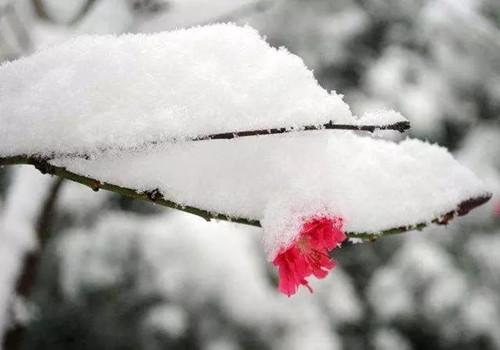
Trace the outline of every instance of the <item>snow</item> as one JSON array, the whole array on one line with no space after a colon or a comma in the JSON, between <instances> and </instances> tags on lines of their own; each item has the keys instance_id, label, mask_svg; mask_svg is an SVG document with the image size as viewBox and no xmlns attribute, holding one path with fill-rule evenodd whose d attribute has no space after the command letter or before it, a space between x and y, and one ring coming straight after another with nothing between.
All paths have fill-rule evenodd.
<instances>
[{"instance_id":1,"label":"snow","mask_svg":"<svg viewBox=\"0 0 500 350\"><path fill-rule=\"evenodd\" d=\"M300 58L283 49L275 49L268 45L254 29L230 24L219 24L164 33L114 36L83 36L0 67L0 155L63 152L92 152L102 148L134 147L150 141L180 139L215 133L279 127L297 127L323 124L331 120L342 123L349 123L356 120L340 96L322 89Z\"/></svg>"},{"instance_id":2,"label":"snow","mask_svg":"<svg viewBox=\"0 0 500 350\"><path fill-rule=\"evenodd\" d=\"M398 112L393 110L378 110L367 112L362 115L358 121L359 124L366 125L387 125L399 123L409 121Z\"/></svg>"},{"instance_id":3,"label":"snow","mask_svg":"<svg viewBox=\"0 0 500 350\"><path fill-rule=\"evenodd\" d=\"M295 238L303 219L316 215L340 216L344 218L346 232L373 232L430 221L455 209L462 201L487 194L483 184L473 173L459 164L444 148L414 139L406 139L400 143L360 136L350 132L317 131L310 133L269 136L231 140L207 141L151 146L135 153L108 152L95 159L63 158L53 160L53 164L66 167L70 171L122 186L144 191L158 189L166 198L184 205L188 205L233 216L261 220L265 233L266 250L271 258L279 247L285 246Z\"/></svg>"},{"instance_id":4,"label":"snow","mask_svg":"<svg viewBox=\"0 0 500 350\"><path fill-rule=\"evenodd\" d=\"M486 106L495 105L500 95L492 92L496 77L494 66L496 42L481 36L484 26L466 13L459 16L459 7L468 7L471 2L479 7L470 10L479 14L499 8L494 1L439 1L426 4L407 2L402 6L393 2L383 5L342 3L326 7L310 2L286 2L284 15L269 14L266 19L273 31L264 30L272 43L285 43L291 52L298 53L316 73L324 86L338 87L343 85L342 78L347 69L361 62L360 81L341 90L354 108L353 94L367 94L378 98L367 110L388 106L402 111L412 121L412 129L417 135L447 142L458 140L461 136L446 132L445 127L458 128L469 135L457 159L475 171L496 195L487 205L444 229L415 232L398 239L380 240L377 244L351 248L355 259L362 260L355 268L340 261L331 278L314 285L315 295L309 296L303 310L295 309L295 317L300 320L303 313L310 315L316 299L325 291L324 296L338 304L328 308L320 306L328 317L337 319L340 314L350 315L345 308L345 295L329 294L330 288L344 284L341 267L347 265L359 285L369 282L363 277L387 263L388 253L397 252L402 242L409 241L399 258L389 262L391 269L386 273L394 279L386 278L387 290L381 289L372 302L379 317L370 315L377 329L361 327L375 341L374 348L389 349L405 349L404 336L411 342L419 342L403 331L400 336L398 330L432 329L429 339L449 348L460 347L461 341L471 338L475 344L488 343L489 339L499 339L498 294L500 260L495 253L500 249L498 229L489 233L487 225L498 225L498 217L493 218L493 203L500 202L498 169L499 131L484 120L494 121L493 111L483 109L483 92L487 95ZM97 32L145 29L153 31L176 25L172 13L184 14L197 20L218 16L209 12L215 1L171 0L169 9L155 21L146 21L138 25L133 14L128 13L127 0L98 1L88 18L99 17L100 25L94 20L84 20L77 28ZM195 263L203 248L189 255L189 244L200 236L216 234L225 229L225 225L200 224L197 233L184 235L192 221L200 220L193 217L174 226L159 223L150 247L157 250L155 263L159 272L177 259L186 259L178 264L184 274L200 267ZM67 183L63 188L61 209L82 218L75 225L88 227L95 219L92 213L107 211L111 208L104 203L112 194L102 191L95 193L80 185ZM446 242L449 256L458 261L457 271L446 269L428 285L412 282L407 269L412 265L423 270L433 269L421 261L429 258L417 243L414 254L409 254L409 247L415 243L409 238L422 235L433 245ZM116 223L116 234L109 240L99 240L97 236L113 234L113 226L106 227L87 238L86 244L108 244L110 252L125 239L122 233L133 225L144 239L148 239L146 226L132 218L121 226ZM153 318L168 334L182 333L182 306L186 301L178 299L173 306L160 311ZM240 238L248 232L232 227L212 240L203 240L202 244L221 245L221 250L212 249L206 254L227 255L226 249L235 249L225 241L233 236ZM379 45L373 41L364 46L362 39L371 33L370 28L382 21L387 24L380 53L365 48ZM42 23L27 23L38 48L42 41L53 41L46 31L37 35L32 31ZM208 265L212 258L206 257L207 269L220 269L220 276L210 275L209 279L225 280L228 273L224 265ZM170 256L176 251L177 241L186 238L187 254ZM2 261L7 261L12 251L10 244L17 241L13 236L11 240L3 240L7 254L0 254ZM242 245L231 258L248 259L247 250L253 248ZM403 13L375 15L372 7L387 9L396 8ZM89 256L77 262L90 269L99 269L99 265L86 262L99 257ZM163 277L165 283L176 284L178 276L170 270ZM485 126L475 133L464 120L476 122ZM351 337L340 329L346 347L353 347ZM17 214L24 227L23 205L18 205ZM325 322L323 318L315 319L314 313L305 322L309 332L308 321ZM216 0L234 7L240 0ZM420 8L427 8L440 17L433 19ZM454 329L452 347L443 338L450 337L450 329ZM410 256L412 264L403 264L400 258L405 255ZM71 28L57 28L66 38ZM240 302L252 304L255 300L240 297ZM450 307L450 303L462 310L463 316ZM5 271L12 269L9 263L1 263ZM393 314L384 326L383 318L386 314ZM164 247L157 242L168 235ZM183 11L189 6L198 10L193 12ZM455 14L447 9L452 5L457 8ZM495 24L484 16L481 22ZM301 338L301 324L298 320L297 329ZM449 261L440 259L437 263L447 265ZM249 271L243 268L239 273L246 276ZM394 52L394 45L406 50ZM305 11L314 5L320 9ZM45 180L33 171L33 177ZM263 265L258 258L252 264ZM472 260L461 251L464 247ZM364 336L355 331L357 340ZM170 243L175 246L171 251L167 250ZM332 334L336 331L335 326L329 327ZM117 262L104 260L103 265ZM71 6L61 1L60 7ZM464 317L468 326L461 325ZM106 7L106 11L97 11L101 7ZM215 346L224 344L214 340ZM228 285L221 282L220 289ZM201 287L207 280L200 280ZM331 68L322 74L326 66Z\"/></svg>"}]
</instances>

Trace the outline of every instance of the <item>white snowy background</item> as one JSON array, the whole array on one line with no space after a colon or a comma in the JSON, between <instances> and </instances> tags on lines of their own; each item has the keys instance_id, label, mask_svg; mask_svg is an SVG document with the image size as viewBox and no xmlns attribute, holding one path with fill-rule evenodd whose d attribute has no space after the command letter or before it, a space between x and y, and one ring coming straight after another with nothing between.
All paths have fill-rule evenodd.
<instances>
[{"instance_id":1,"label":"white snowy background","mask_svg":"<svg viewBox=\"0 0 500 350\"><path fill-rule=\"evenodd\" d=\"M273 46L284 46L304 59L324 88L339 91L356 115L381 108L398 110L412 122L411 136L448 146L460 162L473 170L495 194L488 204L445 227L435 227L397 237L385 238L373 243L350 246L334 252L339 265L327 279L313 284L314 294L303 291L289 300L276 291L276 276L262 252L259 230L229 223L208 223L197 217L99 192L64 181L57 190L52 179L29 167L0 169L0 329L7 332L20 323L27 327L24 346L29 349L375 349L500 349L500 166L500 4L495 0L376 1L222 0L103 0L89 1L89 10L79 16L84 0L0 0L0 59L11 60L78 35L135 32L153 32L229 20L257 28ZM25 252L36 248L38 235L51 236L45 244L30 304L12 294ZM39 223L50 193L58 193L50 225ZM33 7L43 5L46 12L37 14Z\"/></svg>"}]
</instances>

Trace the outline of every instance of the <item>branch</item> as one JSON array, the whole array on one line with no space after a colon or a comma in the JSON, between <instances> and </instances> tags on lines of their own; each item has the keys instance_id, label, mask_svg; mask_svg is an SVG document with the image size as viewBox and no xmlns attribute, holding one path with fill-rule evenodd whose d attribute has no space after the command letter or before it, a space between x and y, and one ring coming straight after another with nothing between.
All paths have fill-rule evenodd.
<instances>
[{"instance_id":1,"label":"branch","mask_svg":"<svg viewBox=\"0 0 500 350\"><path fill-rule=\"evenodd\" d=\"M287 127L264 129L255 130L237 131L204 135L188 138L178 140L174 138L162 140L148 141L139 146L129 147L104 147L96 149L100 153L104 153L112 149L114 150L125 151L133 150L139 147L153 146L167 143L180 142L219 140L226 140L244 137L261 136L282 134L296 132L326 130L345 130L373 132L376 130L394 130L402 133L410 128L410 121L402 121L391 124L381 125L365 125L343 124L336 124L331 121L327 123L319 125L311 125L295 128L291 127ZM90 155L84 152L53 152L48 156L32 156L37 158L47 160L57 158L78 158L91 159ZM26 154L21 157L28 157Z\"/></svg>"},{"instance_id":2,"label":"branch","mask_svg":"<svg viewBox=\"0 0 500 350\"><path fill-rule=\"evenodd\" d=\"M208 221L212 219L229 221L239 223L255 226L261 226L258 220L243 218L232 217L228 215L214 212L190 206L186 206L164 198L164 197L157 188L150 191L138 192L133 189L119 186L81 175L72 172L63 167L55 166L49 163L46 159L22 155L16 156L0 158L0 166L25 164L26 165L32 165L36 168L43 174L51 174L75 182L85 185L95 191L102 189L113 192L136 199L152 202L156 204L190 213L201 217Z\"/></svg>"},{"instance_id":3,"label":"branch","mask_svg":"<svg viewBox=\"0 0 500 350\"><path fill-rule=\"evenodd\" d=\"M420 231L431 224L446 225L454 218L458 216L464 216L474 209L489 201L492 196L491 192L481 196L472 198L459 203L457 207L453 210L444 214L439 217L434 219L430 222L424 222L411 225L398 227L376 232L365 232L361 233L351 232L346 233L349 238L359 238L365 241L374 241L381 237L403 233L416 230Z\"/></svg>"},{"instance_id":4,"label":"branch","mask_svg":"<svg viewBox=\"0 0 500 350\"><path fill-rule=\"evenodd\" d=\"M24 164L35 166L42 174L50 174L76 182L89 187L95 191L101 189L113 192L136 199L150 202L167 207L179 210L199 216L208 221L213 219L217 220L221 220L259 227L261 226L259 220L241 217L233 217L229 215L210 211L191 206L186 206L167 199L163 195L158 189L142 192L138 192L134 189L123 187L74 173L67 170L63 167L54 166L46 159L21 155L22 156L0 157L0 166ZM456 216L461 216L465 215L473 209L485 203L492 197L491 193L466 200L458 204L457 208L436 218L429 222L424 222L411 225L398 227L376 232L345 232L349 238L359 238L365 241L374 241L381 237L402 233L413 230L421 230L425 227L431 224L436 224L445 225Z\"/></svg>"},{"instance_id":5,"label":"branch","mask_svg":"<svg viewBox=\"0 0 500 350\"><path fill-rule=\"evenodd\" d=\"M343 124L336 124L331 121L321 125L313 125L296 128L285 128L287 127L257 130L253 130L232 132L214 134L203 136L199 136L188 140L191 141L211 140L226 139L232 139L242 137L268 135L280 134L292 132L324 130L326 129L331 130L345 130L364 131L373 132L376 130L395 130L402 133L410 128L410 121L401 121L396 123L384 125L365 125Z\"/></svg>"}]
</instances>

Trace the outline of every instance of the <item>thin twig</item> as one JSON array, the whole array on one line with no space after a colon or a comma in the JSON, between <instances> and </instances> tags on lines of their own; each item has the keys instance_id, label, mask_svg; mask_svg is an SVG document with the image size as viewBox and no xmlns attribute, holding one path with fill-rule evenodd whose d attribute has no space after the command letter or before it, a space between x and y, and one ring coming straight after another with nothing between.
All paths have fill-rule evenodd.
<instances>
[{"instance_id":1,"label":"thin twig","mask_svg":"<svg viewBox=\"0 0 500 350\"><path fill-rule=\"evenodd\" d=\"M309 131L330 130L347 130L373 132L376 130L393 130L402 133L410 128L410 121L402 121L391 124L381 125L366 125L344 124L336 124L331 121L321 125L312 125L294 128L292 127L287 127L264 129L226 132L179 139L173 138L169 138L162 140L145 141L143 144L129 147L105 147L97 148L95 153L103 154L112 150L125 152L148 146L153 146L170 143L182 142L220 140L227 140L245 137L265 136L289 133ZM41 158L46 160L60 158L79 158L88 159L92 158L87 152L52 152L43 156L35 154L31 156Z\"/></svg>"},{"instance_id":2,"label":"thin twig","mask_svg":"<svg viewBox=\"0 0 500 350\"><path fill-rule=\"evenodd\" d=\"M139 192L130 188L123 187L74 173L62 167L52 165L48 160L34 157L24 156L13 156L15 157L0 158L0 166L7 165L24 164L33 165L43 174L49 174L58 176L84 185L96 191L101 189L117 193L136 199L152 202L156 204L190 213L201 217L208 221L212 219L230 221L255 226L260 226L259 221L251 219L232 217L229 215L213 212L190 206L187 206L165 199L158 189L152 189L149 191Z\"/></svg>"},{"instance_id":3,"label":"thin twig","mask_svg":"<svg viewBox=\"0 0 500 350\"><path fill-rule=\"evenodd\" d=\"M0 166L6 165L27 164L35 166L38 170L44 174L52 174L85 185L96 191L100 189L106 190L117 193L136 199L152 202L167 207L179 210L199 216L208 221L214 219L261 227L259 220L241 217L233 217L229 215L210 211L190 206L186 206L167 199L164 196L158 189L143 192L109 183L100 181L96 179L71 172L63 167L51 165L49 160L26 156L15 156L13 157L0 158ZM347 232L348 238L358 238L368 241L373 241L380 237L397 234L413 230L420 230L432 223L435 224L446 224L452 219L457 216L462 216L466 214L471 210L485 203L491 198L492 194L485 194L485 195L470 199L458 204L457 208L434 219L429 222L425 222L373 232Z\"/></svg>"},{"instance_id":4,"label":"thin twig","mask_svg":"<svg viewBox=\"0 0 500 350\"><path fill-rule=\"evenodd\" d=\"M285 133L305 131L326 130L345 130L364 131L373 132L376 130L394 130L402 133L410 128L410 121L402 121L391 124L381 125L366 125L344 124L337 124L332 121L321 125L313 125L296 128L285 128L287 127L256 130L240 131L214 134L203 136L199 136L188 140L193 141L211 140L226 139L232 139L242 137L257 136L281 134Z\"/></svg>"}]
</instances>

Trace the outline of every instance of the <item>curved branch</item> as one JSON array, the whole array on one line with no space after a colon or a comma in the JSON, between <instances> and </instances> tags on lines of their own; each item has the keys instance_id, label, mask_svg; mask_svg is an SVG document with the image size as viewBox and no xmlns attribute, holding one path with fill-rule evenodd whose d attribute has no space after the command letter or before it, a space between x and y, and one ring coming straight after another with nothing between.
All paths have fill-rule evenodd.
<instances>
[{"instance_id":1,"label":"curved branch","mask_svg":"<svg viewBox=\"0 0 500 350\"><path fill-rule=\"evenodd\" d=\"M240 217L233 217L229 215L210 211L191 206L186 206L167 199L163 195L158 189L142 192L137 192L136 190L101 181L93 178L77 174L67 170L66 168L53 165L46 159L22 155L16 156L0 158L0 166L22 164L33 165L43 174L50 174L82 184L90 188L95 191L101 189L117 193L129 197L140 200L152 202L156 204L175 209L199 216L208 221L213 220L221 220L259 227L261 226L260 221L255 219ZM373 232L345 232L349 238L357 238L367 241L374 241L381 237L402 233L414 230L421 230L428 225L433 224L446 225L455 217L465 215L473 209L485 203L491 198L492 194L489 193L482 196L472 198L462 202L453 210L440 216L430 221Z\"/></svg>"},{"instance_id":2,"label":"curved branch","mask_svg":"<svg viewBox=\"0 0 500 350\"><path fill-rule=\"evenodd\" d=\"M151 191L139 192L133 189L120 186L106 182L102 182L97 179L77 174L67 170L66 168L53 165L46 159L22 155L16 156L0 158L0 166L21 164L32 165L36 168L43 174L51 174L75 182L79 183L88 187L95 191L102 189L113 192L136 199L152 202L156 204L190 213L201 217L208 221L213 219L218 220L222 220L245 224L255 226L261 226L258 220L244 218L232 217L228 215L214 212L190 206L186 206L164 198L158 189L152 189Z\"/></svg>"}]
</instances>

